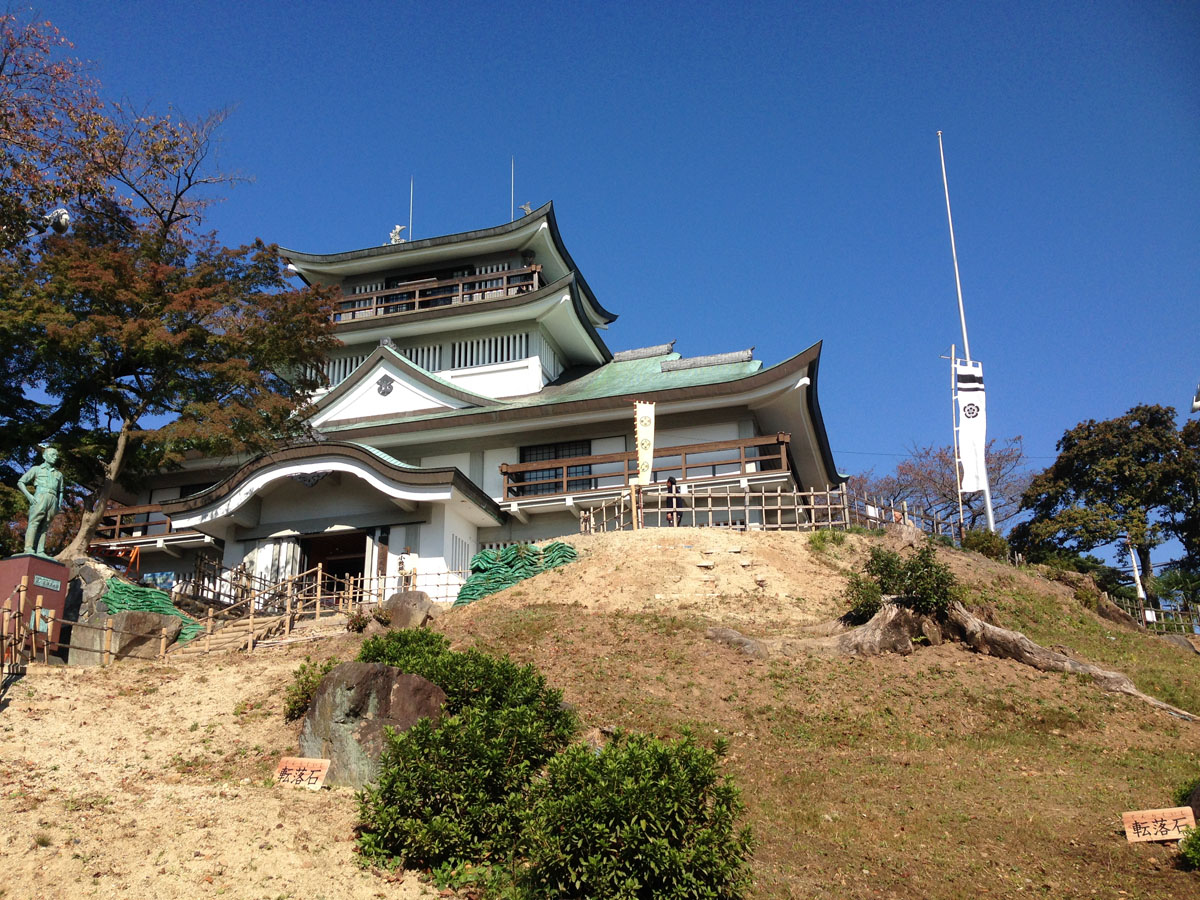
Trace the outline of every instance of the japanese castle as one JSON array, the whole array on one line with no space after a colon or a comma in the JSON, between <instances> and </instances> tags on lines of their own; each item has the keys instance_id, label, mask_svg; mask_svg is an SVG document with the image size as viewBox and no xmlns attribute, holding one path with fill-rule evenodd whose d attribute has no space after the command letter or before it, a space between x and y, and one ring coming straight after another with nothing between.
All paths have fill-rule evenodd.
<instances>
[{"instance_id":1,"label":"japanese castle","mask_svg":"<svg viewBox=\"0 0 1200 900\"><path fill-rule=\"evenodd\" d=\"M406 547L419 561L415 586L442 600L453 598L477 550L577 533L600 511L628 497L638 468L634 437L634 401L655 403L655 451L648 500L673 476L689 509L716 489L738 492L821 489L840 484L817 402L818 343L768 369L748 351L686 358L670 343L612 352L600 334L618 317L599 302L563 244L551 203L514 221L482 230L329 254L281 250L286 263L307 283L341 287L334 319L340 346L328 361L327 382L309 422L313 439L248 460L198 460L157 477L144 493L115 506L98 536L97 549L138 548L142 576L164 585L190 576L199 558L273 581L317 565L336 575L398 580ZM707 523L752 528L760 524L710 513Z\"/></svg>"}]
</instances>

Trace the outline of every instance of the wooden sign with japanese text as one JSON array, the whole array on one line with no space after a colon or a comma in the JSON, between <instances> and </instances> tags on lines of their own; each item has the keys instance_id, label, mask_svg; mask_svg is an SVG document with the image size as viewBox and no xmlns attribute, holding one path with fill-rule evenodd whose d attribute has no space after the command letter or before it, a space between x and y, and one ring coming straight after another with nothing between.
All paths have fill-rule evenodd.
<instances>
[{"instance_id":1,"label":"wooden sign with japanese text","mask_svg":"<svg viewBox=\"0 0 1200 900\"><path fill-rule=\"evenodd\" d=\"M1126 812L1122 816L1128 842L1180 840L1185 836L1187 830L1196 827L1192 807L1184 807Z\"/></svg>"},{"instance_id":2,"label":"wooden sign with japanese text","mask_svg":"<svg viewBox=\"0 0 1200 900\"><path fill-rule=\"evenodd\" d=\"M275 773L276 783L304 787L311 790L319 790L322 786L326 777L331 761L327 759L320 759L289 757L283 757L280 762Z\"/></svg>"}]
</instances>

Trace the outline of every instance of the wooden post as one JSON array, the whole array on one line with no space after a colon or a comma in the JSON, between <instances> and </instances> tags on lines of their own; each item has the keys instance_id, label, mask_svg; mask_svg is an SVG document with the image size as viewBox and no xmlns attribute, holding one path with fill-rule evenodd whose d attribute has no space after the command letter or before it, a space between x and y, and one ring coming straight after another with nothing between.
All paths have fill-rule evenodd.
<instances>
[{"instance_id":1,"label":"wooden post","mask_svg":"<svg viewBox=\"0 0 1200 900\"><path fill-rule=\"evenodd\" d=\"M42 611L44 600L43 594L38 593L35 598L33 616L33 624L30 635L30 643L31 659L35 662L37 658L38 640L42 623Z\"/></svg>"},{"instance_id":2,"label":"wooden post","mask_svg":"<svg viewBox=\"0 0 1200 900\"><path fill-rule=\"evenodd\" d=\"M285 636L290 635L292 622L294 596L295 590L295 576L289 580L286 594L286 598L284 632Z\"/></svg>"},{"instance_id":3,"label":"wooden post","mask_svg":"<svg viewBox=\"0 0 1200 900\"><path fill-rule=\"evenodd\" d=\"M103 643L103 648L102 665L108 666L112 661L111 656L113 621L113 617L107 617L105 623Z\"/></svg>"},{"instance_id":4,"label":"wooden post","mask_svg":"<svg viewBox=\"0 0 1200 900\"><path fill-rule=\"evenodd\" d=\"M50 636L53 631L55 616L55 609L50 609L46 611L46 636L43 645L43 662L47 665L50 649Z\"/></svg>"},{"instance_id":5,"label":"wooden post","mask_svg":"<svg viewBox=\"0 0 1200 900\"><path fill-rule=\"evenodd\" d=\"M255 640L254 625L254 607L255 605L253 596L248 600L249 610L249 635L247 648L248 652L253 652Z\"/></svg>"},{"instance_id":6,"label":"wooden post","mask_svg":"<svg viewBox=\"0 0 1200 900\"><path fill-rule=\"evenodd\" d=\"M910 524L908 504L907 500L902 500L903 521L905 525Z\"/></svg>"},{"instance_id":7,"label":"wooden post","mask_svg":"<svg viewBox=\"0 0 1200 900\"><path fill-rule=\"evenodd\" d=\"M28 590L29 576L25 575L21 579L18 589L18 614L16 622L14 648L14 662L18 661L18 657L23 656L24 646L24 631L27 625L26 607Z\"/></svg>"},{"instance_id":8,"label":"wooden post","mask_svg":"<svg viewBox=\"0 0 1200 900\"><path fill-rule=\"evenodd\" d=\"M323 563L318 563L317 567L316 586L315 609L315 618L319 620L321 612L321 604L323 588Z\"/></svg>"},{"instance_id":9,"label":"wooden post","mask_svg":"<svg viewBox=\"0 0 1200 900\"><path fill-rule=\"evenodd\" d=\"M159 654L159 662L165 662L167 643L167 629L165 626L161 628Z\"/></svg>"},{"instance_id":10,"label":"wooden post","mask_svg":"<svg viewBox=\"0 0 1200 900\"><path fill-rule=\"evenodd\" d=\"M205 642L205 654L211 653L211 639L213 628L213 607L207 606Z\"/></svg>"}]
</instances>

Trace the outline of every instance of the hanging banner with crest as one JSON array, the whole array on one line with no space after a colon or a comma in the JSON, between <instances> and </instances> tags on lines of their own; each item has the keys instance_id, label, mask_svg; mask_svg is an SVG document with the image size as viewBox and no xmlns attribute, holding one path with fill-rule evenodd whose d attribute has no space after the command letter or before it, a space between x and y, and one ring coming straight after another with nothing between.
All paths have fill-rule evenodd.
<instances>
[{"instance_id":1,"label":"hanging banner with crest","mask_svg":"<svg viewBox=\"0 0 1200 900\"><path fill-rule=\"evenodd\" d=\"M644 486L651 484L654 454L655 404L651 402L640 402L635 402L635 439L637 451L637 476L632 483Z\"/></svg>"},{"instance_id":2,"label":"hanging banner with crest","mask_svg":"<svg viewBox=\"0 0 1200 900\"><path fill-rule=\"evenodd\" d=\"M958 418L959 461L961 466L961 479L960 494L986 490L988 486L986 468L986 405L981 362L955 360L955 382Z\"/></svg>"}]
</instances>

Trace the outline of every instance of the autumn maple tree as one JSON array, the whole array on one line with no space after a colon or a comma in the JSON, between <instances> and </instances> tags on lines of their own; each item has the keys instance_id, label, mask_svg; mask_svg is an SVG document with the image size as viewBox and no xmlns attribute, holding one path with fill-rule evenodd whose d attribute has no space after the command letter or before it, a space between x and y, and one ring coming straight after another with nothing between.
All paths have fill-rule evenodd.
<instances>
[{"instance_id":1,"label":"autumn maple tree","mask_svg":"<svg viewBox=\"0 0 1200 900\"><path fill-rule=\"evenodd\" d=\"M71 232L7 245L0 257L0 394L12 401L0 409L0 453L24 466L33 461L39 446L54 444L63 456L65 473L87 491L78 532L59 556L67 558L85 553L117 484L145 470L177 463L188 452L246 452L267 448L302 430L305 399L320 385L322 363L332 343L328 290L291 287L274 246L259 242L231 249L203 230L204 212L220 188L238 180L212 164L211 148L222 114L191 120L107 106L101 114L89 107L85 156L96 186L75 194ZM52 110L58 96L50 89L41 99ZM16 27L6 16L0 23L6 34ZM79 132L67 128L64 140L78 140ZM4 209L30 203L17 198Z\"/></svg>"}]
</instances>

